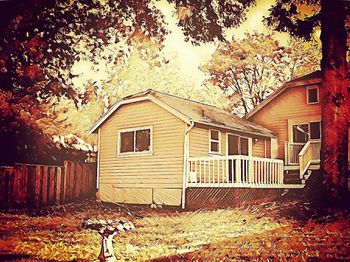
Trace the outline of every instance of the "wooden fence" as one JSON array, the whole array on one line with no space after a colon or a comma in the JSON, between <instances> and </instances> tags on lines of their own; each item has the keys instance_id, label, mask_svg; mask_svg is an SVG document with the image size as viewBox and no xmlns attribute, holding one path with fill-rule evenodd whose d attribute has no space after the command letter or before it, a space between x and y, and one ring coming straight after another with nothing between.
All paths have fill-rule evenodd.
<instances>
[{"instance_id":1,"label":"wooden fence","mask_svg":"<svg viewBox=\"0 0 350 262\"><path fill-rule=\"evenodd\" d=\"M96 165L93 163L88 163L80 164L69 161L65 161L63 166L41 165L18 164L14 166L0 167L0 207L41 207L66 203L84 199L94 197L96 192Z\"/></svg>"}]
</instances>

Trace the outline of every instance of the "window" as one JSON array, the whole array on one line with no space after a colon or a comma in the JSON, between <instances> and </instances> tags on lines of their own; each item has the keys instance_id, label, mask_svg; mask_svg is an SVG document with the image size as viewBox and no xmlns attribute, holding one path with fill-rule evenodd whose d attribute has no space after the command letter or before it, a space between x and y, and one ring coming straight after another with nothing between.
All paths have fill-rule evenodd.
<instances>
[{"instance_id":1,"label":"window","mask_svg":"<svg viewBox=\"0 0 350 262\"><path fill-rule=\"evenodd\" d=\"M301 124L299 125L293 125L293 142L298 143L306 143L308 140L309 134L308 136L309 130L309 125L307 124Z\"/></svg>"},{"instance_id":2,"label":"window","mask_svg":"<svg viewBox=\"0 0 350 262\"><path fill-rule=\"evenodd\" d=\"M209 153L220 153L220 131L214 130L210 130L210 148Z\"/></svg>"},{"instance_id":3,"label":"window","mask_svg":"<svg viewBox=\"0 0 350 262\"><path fill-rule=\"evenodd\" d=\"M310 140L317 140L321 138L321 126L320 122L310 122Z\"/></svg>"},{"instance_id":4,"label":"window","mask_svg":"<svg viewBox=\"0 0 350 262\"><path fill-rule=\"evenodd\" d=\"M318 87L311 87L307 88L307 102L308 104L312 104L319 103L319 91Z\"/></svg>"},{"instance_id":5,"label":"window","mask_svg":"<svg viewBox=\"0 0 350 262\"><path fill-rule=\"evenodd\" d=\"M228 142L228 147L227 151L228 155L244 155L248 156L249 154L249 138L237 136L237 135L228 134L228 138L227 136Z\"/></svg>"},{"instance_id":6,"label":"window","mask_svg":"<svg viewBox=\"0 0 350 262\"><path fill-rule=\"evenodd\" d=\"M293 142L298 143L305 143L310 140L319 140L321 136L321 124L318 120L317 122L312 122L304 124L294 125L293 126Z\"/></svg>"},{"instance_id":7,"label":"window","mask_svg":"<svg viewBox=\"0 0 350 262\"><path fill-rule=\"evenodd\" d=\"M118 152L121 154L134 153L147 153L151 152L151 128L141 128L137 129L129 129L121 130L120 132L119 139L120 143Z\"/></svg>"},{"instance_id":8,"label":"window","mask_svg":"<svg viewBox=\"0 0 350 262\"><path fill-rule=\"evenodd\" d=\"M240 152L241 150L240 154L243 155L248 156L249 154L249 147L248 138L246 138L240 137Z\"/></svg>"}]
</instances>

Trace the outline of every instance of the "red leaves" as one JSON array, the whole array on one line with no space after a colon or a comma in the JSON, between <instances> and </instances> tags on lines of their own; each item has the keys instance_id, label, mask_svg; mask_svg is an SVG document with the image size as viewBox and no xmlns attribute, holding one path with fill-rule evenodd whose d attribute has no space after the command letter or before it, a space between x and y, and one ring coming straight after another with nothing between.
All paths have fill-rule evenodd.
<instances>
[{"instance_id":1,"label":"red leaves","mask_svg":"<svg viewBox=\"0 0 350 262\"><path fill-rule=\"evenodd\" d=\"M43 75L43 70L41 69L39 65L29 65L31 66L23 67L23 76L33 81L36 80L41 79Z\"/></svg>"}]
</instances>

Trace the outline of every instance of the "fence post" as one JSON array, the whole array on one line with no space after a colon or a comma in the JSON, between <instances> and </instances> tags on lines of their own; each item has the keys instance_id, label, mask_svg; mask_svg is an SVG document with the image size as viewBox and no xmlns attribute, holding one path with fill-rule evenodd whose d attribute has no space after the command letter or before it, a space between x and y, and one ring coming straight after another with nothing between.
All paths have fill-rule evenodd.
<instances>
[{"instance_id":1,"label":"fence post","mask_svg":"<svg viewBox=\"0 0 350 262\"><path fill-rule=\"evenodd\" d=\"M253 183L255 182L254 179L254 160L250 157L248 158L249 164L248 163L249 169L249 183Z\"/></svg>"}]
</instances>

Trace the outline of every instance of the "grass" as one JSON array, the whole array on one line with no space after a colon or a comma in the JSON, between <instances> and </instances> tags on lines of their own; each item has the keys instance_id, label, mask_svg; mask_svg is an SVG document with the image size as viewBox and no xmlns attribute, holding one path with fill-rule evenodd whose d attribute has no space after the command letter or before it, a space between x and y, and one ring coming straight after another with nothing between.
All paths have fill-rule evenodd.
<instances>
[{"instance_id":1,"label":"grass","mask_svg":"<svg viewBox=\"0 0 350 262\"><path fill-rule=\"evenodd\" d=\"M118 260L122 261L173 260L211 260L259 260L280 259L305 260L309 258L334 259L350 259L350 215L345 212L330 210L319 213L305 209L300 203L284 204L272 203L242 208L215 210L203 210L192 212L181 212L174 210L157 210L145 208L130 211L116 206L108 206L96 203L87 203L79 205L67 205L51 211L45 214L17 213L0 213L0 252L4 258L9 255L20 255L28 260L48 260L65 261L69 260L96 261L99 250L101 238L96 232L80 228L83 220L88 218L109 219L123 219L133 221L136 227L134 231L125 232L115 237L114 249Z\"/></svg>"}]
</instances>

